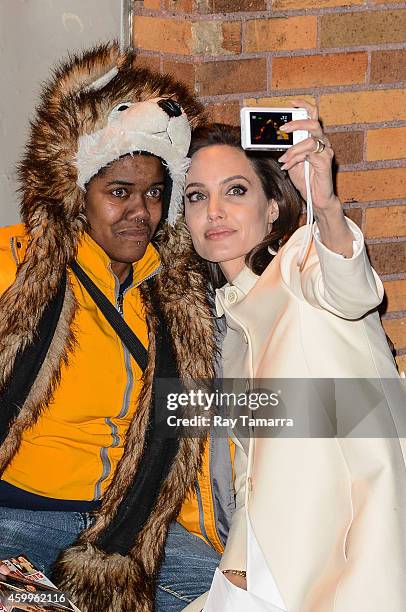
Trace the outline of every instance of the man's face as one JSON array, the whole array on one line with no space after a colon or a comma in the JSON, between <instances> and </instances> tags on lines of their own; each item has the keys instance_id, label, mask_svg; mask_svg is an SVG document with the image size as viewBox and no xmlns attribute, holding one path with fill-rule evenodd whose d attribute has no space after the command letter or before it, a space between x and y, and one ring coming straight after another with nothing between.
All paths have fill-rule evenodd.
<instances>
[{"instance_id":1,"label":"man's face","mask_svg":"<svg viewBox=\"0 0 406 612\"><path fill-rule=\"evenodd\" d=\"M85 207L89 228L89 234L111 259L113 271L120 277L122 270L129 269L129 265L142 258L162 216L164 183L164 171L160 161L157 157L134 154L134 156L128 155L112 163L101 174L92 178L87 187L85 199Z\"/></svg>"}]
</instances>

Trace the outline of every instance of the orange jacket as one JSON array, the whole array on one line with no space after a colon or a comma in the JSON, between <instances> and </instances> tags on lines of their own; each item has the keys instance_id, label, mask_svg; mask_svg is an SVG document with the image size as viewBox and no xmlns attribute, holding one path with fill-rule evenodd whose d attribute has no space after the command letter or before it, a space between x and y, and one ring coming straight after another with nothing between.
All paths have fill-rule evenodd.
<instances>
[{"instance_id":1,"label":"orange jacket","mask_svg":"<svg viewBox=\"0 0 406 612\"><path fill-rule=\"evenodd\" d=\"M61 382L54 394L53 401L31 430L24 432L20 449L2 476L3 480L27 491L47 497L72 500L96 500L102 497L113 477L117 464L123 453L126 432L137 407L137 399L141 386L141 370L74 275L70 272L70 278L79 307L75 322L77 346L67 365L62 366ZM225 480L229 479L231 468L228 442L211 440L207 446L202 470L196 492L185 501L178 519L186 528L222 552L226 529L219 504L226 505L226 515L232 510L233 496L230 487L224 487L229 493L224 500L211 473L215 464L223 466ZM157 273L159 268L159 255L150 244L143 258L133 266L134 278L133 285L124 294L123 307L125 319L147 349L147 327L138 286L149 277ZM77 261L113 304L116 304L119 284L111 270L108 256L86 233L78 250ZM17 225L0 229L0 294L13 282L17 264L23 259L27 241L23 225Z\"/></svg>"}]
</instances>

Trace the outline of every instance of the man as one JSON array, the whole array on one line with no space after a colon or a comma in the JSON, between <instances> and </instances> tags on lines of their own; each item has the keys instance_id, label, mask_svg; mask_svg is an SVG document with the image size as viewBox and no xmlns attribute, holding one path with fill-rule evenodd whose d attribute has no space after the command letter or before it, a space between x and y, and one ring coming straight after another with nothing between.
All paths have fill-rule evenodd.
<instances>
[{"instance_id":1,"label":"man","mask_svg":"<svg viewBox=\"0 0 406 612\"><path fill-rule=\"evenodd\" d=\"M206 544L212 544L220 552L223 544L214 525L214 498L208 477L208 447L199 439L162 439L156 427L154 413L158 408L153 391L157 378L213 377L215 349L214 330L204 285L193 264L179 249L179 259L170 261L164 250L176 254L177 236L169 224L160 240L161 261L151 241L163 218L174 224L181 206L191 128L202 122L202 109L179 82L134 66L131 54L121 57L115 45L95 49L61 67L45 91L20 170L23 196L21 211L24 224L0 230L0 464L0 559L23 554L46 572L59 556L53 577L82 611L148 612L154 608L156 581L168 531L167 557L158 580L157 610L178 610L208 588L219 554ZM198 500L191 492L203 462L199 503L207 515L197 514ZM176 590L174 573L194 590ZM121 319L111 314L111 303L122 315Z\"/></svg>"}]
</instances>

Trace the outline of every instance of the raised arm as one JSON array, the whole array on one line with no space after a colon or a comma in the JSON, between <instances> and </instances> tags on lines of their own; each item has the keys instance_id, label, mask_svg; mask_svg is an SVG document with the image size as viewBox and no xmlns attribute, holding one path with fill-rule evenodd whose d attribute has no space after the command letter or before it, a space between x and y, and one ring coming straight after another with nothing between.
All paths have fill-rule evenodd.
<instances>
[{"instance_id":1,"label":"raised arm","mask_svg":"<svg viewBox=\"0 0 406 612\"><path fill-rule=\"evenodd\" d=\"M297 232L285 250L281 264L283 278L296 294L314 306L327 310L341 317L352 319L360 318L381 303L383 296L383 286L377 274L372 270L366 252L361 230L351 221L345 217L340 201L334 192L332 172L333 149L318 120L317 108L302 100L296 100L294 105L306 107L310 119L288 122L282 129L286 131L305 130L310 134L309 138L291 147L279 160L283 162L282 169L287 170L291 180L304 199L306 199L306 188L304 174L304 161L308 160L310 167L310 182L314 214L316 222L313 229L314 245L301 272L299 272L296 262L304 239L304 228Z\"/></svg>"}]
</instances>

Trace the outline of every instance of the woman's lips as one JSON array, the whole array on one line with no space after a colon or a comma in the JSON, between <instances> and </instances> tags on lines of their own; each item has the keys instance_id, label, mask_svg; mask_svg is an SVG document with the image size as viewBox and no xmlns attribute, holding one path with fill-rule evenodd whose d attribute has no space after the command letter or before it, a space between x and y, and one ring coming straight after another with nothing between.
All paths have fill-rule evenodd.
<instances>
[{"instance_id":1,"label":"woman's lips","mask_svg":"<svg viewBox=\"0 0 406 612\"><path fill-rule=\"evenodd\" d=\"M217 227L219 228L214 228L209 230L205 232L205 238L209 240L213 240L214 241L223 239L228 237L235 233L237 231L230 228L224 227Z\"/></svg>"}]
</instances>

